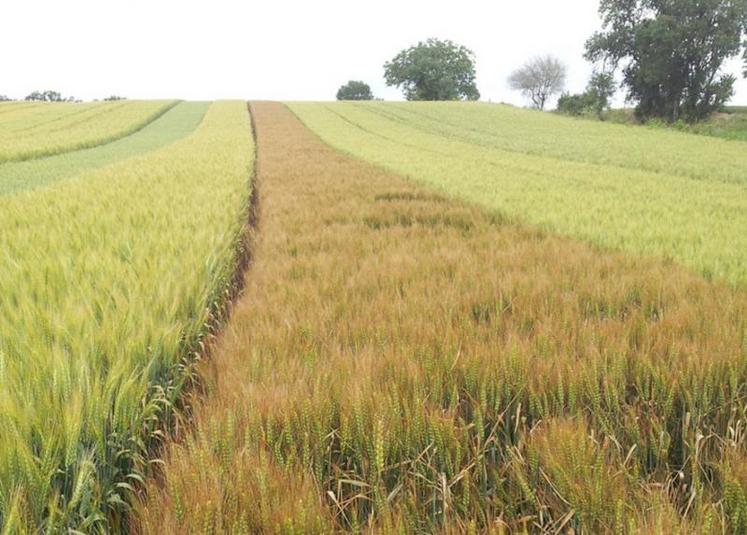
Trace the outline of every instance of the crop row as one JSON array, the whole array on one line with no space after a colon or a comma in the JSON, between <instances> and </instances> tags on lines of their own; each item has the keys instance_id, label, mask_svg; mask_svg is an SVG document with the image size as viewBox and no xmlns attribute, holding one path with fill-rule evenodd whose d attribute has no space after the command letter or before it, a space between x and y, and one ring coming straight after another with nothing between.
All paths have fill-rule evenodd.
<instances>
[{"instance_id":1,"label":"crop row","mask_svg":"<svg viewBox=\"0 0 747 535\"><path fill-rule=\"evenodd\" d=\"M72 528L85 532L107 532L119 526L132 490L146 469L148 447L158 436L162 421L181 392L187 365L201 344L208 325L224 303L239 257L253 156L250 124L245 104L238 102L213 103L195 133L156 151L93 170L24 194L0 197L0 388L0 523L7 532L59 532ZM165 108L160 104L136 105L119 125L133 124L132 118Z\"/></svg>"},{"instance_id":2,"label":"crop row","mask_svg":"<svg viewBox=\"0 0 747 535\"><path fill-rule=\"evenodd\" d=\"M113 107L117 107L119 103L100 102L84 103L60 102L51 103L43 102L9 102L0 104L0 129L4 134L13 132L34 130L48 123L54 123L63 121L73 117L83 117L97 114Z\"/></svg>"},{"instance_id":3,"label":"crop row","mask_svg":"<svg viewBox=\"0 0 747 535\"><path fill-rule=\"evenodd\" d=\"M724 176L711 165L720 157L713 147L743 148L745 144L684 134L589 123L566 118L539 116L532 112L511 110L512 114L524 114L531 126L521 127L497 120L492 127L496 137L504 130L517 132L515 144L536 145L537 155L491 146L491 137L467 140L463 129L449 126L461 108L469 117L473 104L450 105L430 104L414 107L442 120L439 132L413 121L384 116L401 106L295 103L290 106L306 125L337 149L444 191L448 195L474 202L519 221L610 248L673 259L710 278L721 278L744 286L747 282L747 185L728 174L730 162L723 162ZM650 142L652 154L668 150L681 155L681 168L696 169L712 178L693 178L680 174L648 171L642 159L637 168L608 164L593 155L604 152L608 158L636 160L641 152L632 148L639 133L644 137L654 135ZM700 148L683 151L682 145L671 141L696 141ZM595 164L577 161L586 150ZM564 140L558 121L564 124L570 139ZM611 130L595 142L593 135L607 128ZM548 131L557 137L556 145L551 145ZM747 150L738 155L743 162Z\"/></svg>"},{"instance_id":4,"label":"crop row","mask_svg":"<svg viewBox=\"0 0 747 535\"><path fill-rule=\"evenodd\" d=\"M128 135L142 128L159 117L175 105L177 101L128 101L124 102L82 104L60 103L49 103L40 108L39 112L20 117L15 121L4 121L0 114L0 164L10 161L20 161L63 153L104 144Z\"/></svg>"},{"instance_id":5,"label":"crop row","mask_svg":"<svg viewBox=\"0 0 747 535\"><path fill-rule=\"evenodd\" d=\"M0 196L44 186L64 179L73 177L82 172L107 165L163 147L190 134L199 124L209 106L209 103L191 102L181 102L161 116L138 131L115 141L87 149L73 151L38 159L15 162L10 162L0 165Z\"/></svg>"},{"instance_id":6,"label":"crop row","mask_svg":"<svg viewBox=\"0 0 747 535\"><path fill-rule=\"evenodd\" d=\"M367 103L354 105L366 111L429 133L443 135L456 140L515 153L528 154L629 169L641 170L705 180L718 180L746 185L747 151L744 143L706 137L697 137L672 130L580 120L507 106L482 103Z\"/></svg>"}]
</instances>

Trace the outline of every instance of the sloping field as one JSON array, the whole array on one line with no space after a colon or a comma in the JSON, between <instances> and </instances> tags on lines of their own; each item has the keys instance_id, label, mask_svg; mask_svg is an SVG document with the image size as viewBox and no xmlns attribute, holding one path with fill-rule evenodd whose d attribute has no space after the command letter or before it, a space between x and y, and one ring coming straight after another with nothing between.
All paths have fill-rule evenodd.
<instances>
[{"instance_id":1,"label":"sloping field","mask_svg":"<svg viewBox=\"0 0 747 535\"><path fill-rule=\"evenodd\" d=\"M0 114L0 164L10 161L22 161L102 145L133 133L155 120L176 104L176 101L126 101L122 102L77 104L73 103L45 103L38 107L24 108L22 104L16 104L20 111L30 110L28 115Z\"/></svg>"},{"instance_id":2,"label":"sloping field","mask_svg":"<svg viewBox=\"0 0 747 535\"><path fill-rule=\"evenodd\" d=\"M53 103L45 102L12 102L4 103L0 108L0 129L5 134L13 132L28 132L38 129L48 123L52 124L67 121L73 118L79 119L99 114L122 104L114 102L93 102L85 103L57 102Z\"/></svg>"},{"instance_id":3,"label":"sloping field","mask_svg":"<svg viewBox=\"0 0 747 535\"><path fill-rule=\"evenodd\" d=\"M551 157L566 160L640 170L687 177L747 184L747 155L744 144L717 139L696 137L671 130L643 128L635 125L612 124L596 121L582 121L561 116L502 105L457 102L425 103L420 102L394 103L373 103L334 104L333 109L362 108L368 113L426 132L443 135L453 139L509 152Z\"/></svg>"},{"instance_id":4,"label":"sloping field","mask_svg":"<svg viewBox=\"0 0 747 535\"><path fill-rule=\"evenodd\" d=\"M708 281L672 263L601 250L581 242L518 226L485 209L452 199L327 147L280 104L252 105L257 130L261 228L243 296L211 360L200 367L206 378L206 397L195 410L196 432L168 450L162 481L151 482L147 501L137 512L145 533L316 533L337 530L413 533L451 532L706 533L744 529L747 510L745 447L747 356L747 294L741 289ZM327 138L382 159L385 147L403 157L396 164L421 162L420 138L392 141L345 123L339 115L317 104L293 108ZM459 167L441 154L429 157L437 185ZM589 210L590 199L582 199L576 210ZM457 176L472 188L469 172Z\"/></svg>"},{"instance_id":5,"label":"sloping field","mask_svg":"<svg viewBox=\"0 0 747 535\"><path fill-rule=\"evenodd\" d=\"M36 110L45 104L38 102L29 102L11 101L9 102L0 102L0 123L5 128L8 123L13 122L22 117L28 117L35 113Z\"/></svg>"},{"instance_id":6,"label":"sloping field","mask_svg":"<svg viewBox=\"0 0 747 535\"><path fill-rule=\"evenodd\" d=\"M467 103L423 103L419 104L293 103L290 108L320 137L335 148L399 174L437 188L449 195L471 201L520 221L609 248L674 259L697 272L744 286L747 276L747 143L637 127L587 122L495 105Z\"/></svg>"},{"instance_id":7,"label":"sloping field","mask_svg":"<svg viewBox=\"0 0 747 535\"><path fill-rule=\"evenodd\" d=\"M72 177L79 173L113 163L163 147L190 134L199 124L209 106L209 103L193 102L180 102L161 116L133 134L109 143L88 149L74 151L39 159L0 164L0 196L36 188L61 180Z\"/></svg>"},{"instance_id":8,"label":"sloping field","mask_svg":"<svg viewBox=\"0 0 747 535\"><path fill-rule=\"evenodd\" d=\"M198 128L189 136L154 151L86 172L21 195L0 196L0 479L0 524L6 533L112 532L123 527L121 521L133 487L145 472L148 449L157 438L186 381L195 352L199 351L212 324L220 317L242 256L253 149L249 118L244 102L212 103ZM163 102L129 110L137 117L143 109L165 110ZM201 105L180 110L204 111ZM137 152L132 144L123 150Z\"/></svg>"}]
</instances>

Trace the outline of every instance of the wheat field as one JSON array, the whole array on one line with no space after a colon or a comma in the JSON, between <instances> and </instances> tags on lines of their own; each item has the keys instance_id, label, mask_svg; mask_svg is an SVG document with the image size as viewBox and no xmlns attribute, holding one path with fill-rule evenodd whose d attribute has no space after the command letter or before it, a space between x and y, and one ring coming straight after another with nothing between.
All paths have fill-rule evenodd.
<instances>
[{"instance_id":1,"label":"wheat field","mask_svg":"<svg viewBox=\"0 0 747 535\"><path fill-rule=\"evenodd\" d=\"M106 533L124 530L134 493L149 472L155 447L170 428L184 388L191 380L193 363L224 314L228 296L234 291L236 271L241 268L253 158L253 146L249 116L244 102L213 102L198 122L191 119L192 133L138 155L137 140L123 148L131 157L115 158L117 151L82 155L78 174L36 188L0 195L0 402L0 523L4 533ZM168 133L154 135L156 142ZM162 102L150 105L161 110Z\"/></svg>"},{"instance_id":2,"label":"wheat field","mask_svg":"<svg viewBox=\"0 0 747 535\"><path fill-rule=\"evenodd\" d=\"M479 204L524 224L633 254L663 257L679 262L708 278L725 279L744 288L747 280L747 143L637 127L590 122L497 105L469 103L291 103L291 108L307 126L334 148L436 189L447 195Z\"/></svg>"},{"instance_id":3,"label":"wheat field","mask_svg":"<svg viewBox=\"0 0 747 535\"><path fill-rule=\"evenodd\" d=\"M167 447L161 473L151 481L135 516L143 533L321 533L342 532L423 533L693 533L740 532L747 527L747 465L745 461L746 295L740 287L708 280L671 261L610 251L519 224L488 209L456 199L339 152L325 144L282 104L256 103L251 106L257 133L260 220L245 290L210 359L198 367L205 383L194 399L194 428Z\"/></svg>"}]
</instances>

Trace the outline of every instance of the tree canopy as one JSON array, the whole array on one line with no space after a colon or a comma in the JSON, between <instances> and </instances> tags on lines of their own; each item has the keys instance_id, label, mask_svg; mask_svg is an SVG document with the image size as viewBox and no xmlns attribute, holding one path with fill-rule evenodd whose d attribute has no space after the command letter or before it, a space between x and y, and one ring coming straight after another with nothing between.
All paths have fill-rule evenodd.
<instances>
[{"instance_id":1,"label":"tree canopy","mask_svg":"<svg viewBox=\"0 0 747 535\"><path fill-rule=\"evenodd\" d=\"M610 108L611 100L615 93L616 85L614 77L612 73L604 72L597 72L592 75L586 89L586 93L591 103L591 108L601 120L603 117L603 113Z\"/></svg>"},{"instance_id":2,"label":"tree canopy","mask_svg":"<svg viewBox=\"0 0 747 535\"><path fill-rule=\"evenodd\" d=\"M427 100L431 101L448 100L477 100L480 96L475 83L475 58L472 51L449 40L431 39L399 52L391 61L384 64L386 84L390 86L396 86L402 89L407 100Z\"/></svg>"},{"instance_id":3,"label":"tree canopy","mask_svg":"<svg viewBox=\"0 0 747 535\"><path fill-rule=\"evenodd\" d=\"M558 59L549 56L538 57L531 60L523 66L512 73L508 80L510 87L515 90L521 91L523 95L530 99L535 108L543 110L549 98L562 91L565 84L566 74L566 68Z\"/></svg>"},{"instance_id":4,"label":"tree canopy","mask_svg":"<svg viewBox=\"0 0 747 535\"><path fill-rule=\"evenodd\" d=\"M35 91L26 96L24 100L28 101L55 102L70 102L74 101L74 97L64 98L59 92L55 91L48 90L46 91Z\"/></svg>"},{"instance_id":5,"label":"tree canopy","mask_svg":"<svg viewBox=\"0 0 747 535\"><path fill-rule=\"evenodd\" d=\"M571 115L581 115L586 112L594 112L601 121L604 117L604 112L609 110L611 98L614 96L616 83L613 74L606 72L596 72L592 76L587 85L586 92L579 94L563 94L558 101L558 111Z\"/></svg>"},{"instance_id":6,"label":"tree canopy","mask_svg":"<svg viewBox=\"0 0 747 535\"><path fill-rule=\"evenodd\" d=\"M361 81L350 80L344 85L340 87L336 95L337 100L373 100L374 98L373 94L369 85Z\"/></svg>"},{"instance_id":7,"label":"tree canopy","mask_svg":"<svg viewBox=\"0 0 747 535\"><path fill-rule=\"evenodd\" d=\"M719 108L732 96L735 77L721 72L723 61L739 54L747 28L747 0L602 0L599 9L603 24L603 30L596 33L586 42L586 58L592 61L602 61L622 70L624 84L627 88L629 98L637 103L637 113L641 118L660 117L672 122L682 118L688 121L695 121L706 117Z\"/></svg>"}]
</instances>

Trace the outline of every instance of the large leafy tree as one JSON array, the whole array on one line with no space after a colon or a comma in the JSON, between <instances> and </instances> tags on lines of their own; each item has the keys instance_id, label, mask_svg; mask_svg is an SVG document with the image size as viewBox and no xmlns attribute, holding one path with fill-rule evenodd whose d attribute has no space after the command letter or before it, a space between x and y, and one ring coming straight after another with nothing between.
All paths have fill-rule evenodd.
<instances>
[{"instance_id":1,"label":"large leafy tree","mask_svg":"<svg viewBox=\"0 0 747 535\"><path fill-rule=\"evenodd\" d=\"M681 119L695 121L706 117L723 105L732 96L735 77L721 72L723 61L740 53L744 34L747 30L747 0L601 0L600 11L604 27L586 42L586 58L592 61L602 61L622 69L623 83L628 88L628 97L637 103L637 113L641 118L660 117L672 122Z\"/></svg>"},{"instance_id":2,"label":"large leafy tree","mask_svg":"<svg viewBox=\"0 0 747 535\"><path fill-rule=\"evenodd\" d=\"M480 95L475 83L475 59L472 51L449 40L440 40L432 38L399 52L391 61L384 64L386 84L390 86L396 86L402 89L407 100L478 100Z\"/></svg>"},{"instance_id":3,"label":"large leafy tree","mask_svg":"<svg viewBox=\"0 0 747 535\"><path fill-rule=\"evenodd\" d=\"M352 80L340 87L336 95L337 100L373 100L374 97L370 86L364 82Z\"/></svg>"}]
</instances>

